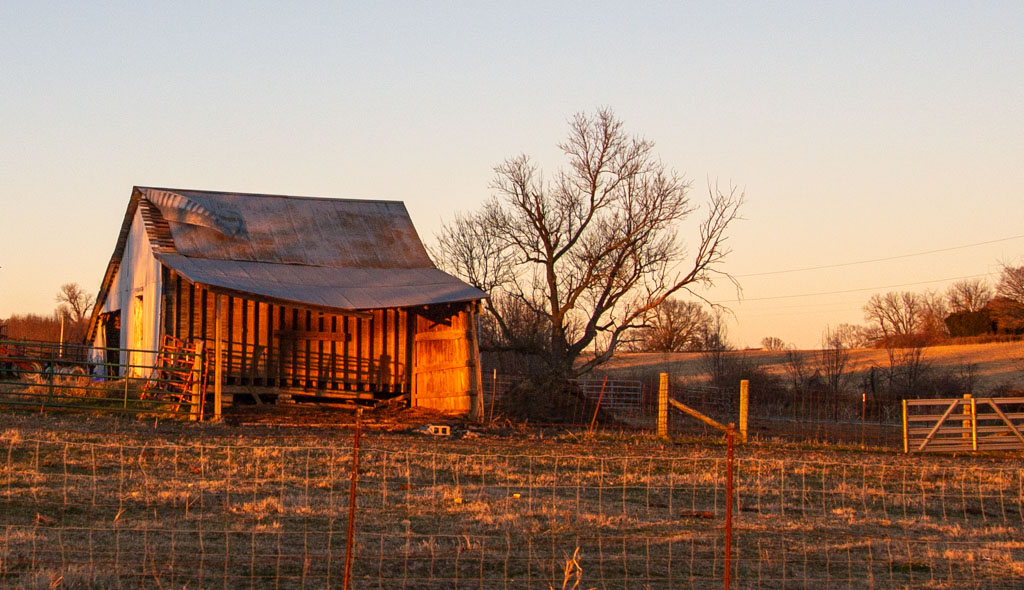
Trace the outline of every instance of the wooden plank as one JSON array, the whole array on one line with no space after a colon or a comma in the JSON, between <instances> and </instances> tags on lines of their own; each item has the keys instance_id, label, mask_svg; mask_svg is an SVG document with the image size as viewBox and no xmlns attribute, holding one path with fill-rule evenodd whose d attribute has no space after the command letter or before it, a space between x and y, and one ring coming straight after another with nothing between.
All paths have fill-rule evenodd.
<instances>
[{"instance_id":1,"label":"wooden plank","mask_svg":"<svg viewBox=\"0 0 1024 590\"><path fill-rule=\"evenodd\" d=\"M433 373L446 371L459 370L473 367L472 362L467 360L461 363L437 366L423 367L419 368L417 372L422 375L423 374Z\"/></svg>"},{"instance_id":2,"label":"wooden plank","mask_svg":"<svg viewBox=\"0 0 1024 590\"><path fill-rule=\"evenodd\" d=\"M419 333L415 335L415 341L418 342L438 341L461 340L467 340L470 338L470 334L468 330L446 330L444 331Z\"/></svg>"},{"instance_id":3,"label":"wooden plank","mask_svg":"<svg viewBox=\"0 0 1024 590\"><path fill-rule=\"evenodd\" d=\"M668 402L672 407L689 415L706 424L724 432L728 432L728 427L716 421L700 412L689 407L669 397Z\"/></svg>"},{"instance_id":4,"label":"wooden plank","mask_svg":"<svg viewBox=\"0 0 1024 590\"><path fill-rule=\"evenodd\" d=\"M994 401L990 398L984 400L1003 420L1017 438L1024 444L1024 436L1005 415Z\"/></svg>"},{"instance_id":5,"label":"wooden plank","mask_svg":"<svg viewBox=\"0 0 1024 590\"><path fill-rule=\"evenodd\" d=\"M920 451L925 448L938 431L948 417L952 412L963 400L961 399L954 399L936 425L931 430L927 437L921 443L917 450Z\"/></svg>"}]
</instances>

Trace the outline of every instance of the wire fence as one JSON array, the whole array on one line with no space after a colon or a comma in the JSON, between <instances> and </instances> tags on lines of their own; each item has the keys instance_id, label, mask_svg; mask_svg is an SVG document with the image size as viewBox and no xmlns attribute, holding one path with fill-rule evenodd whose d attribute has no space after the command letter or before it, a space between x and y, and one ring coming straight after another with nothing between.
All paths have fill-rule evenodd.
<instances>
[{"instance_id":1,"label":"wire fence","mask_svg":"<svg viewBox=\"0 0 1024 590\"><path fill-rule=\"evenodd\" d=\"M360 455L352 582L355 588L558 588L665 588L720 585L724 573L725 449L716 445L694 445L635 455L622 447L590 453L543 444L534 452L471 452L437 448L435 439L375 435ZM170 442L158 439L120 444L24 438L9 429L0 440L2 515L0 578L4 586L285 588L342 587L353 449L335 438L301 446L244 443L237 439L216 444ZM731 572L735 587L1019 587L1024 581L1024 470L1018 463L957 465L874 454L854 463L825 458L765 458L754 452L736 459L736 519ZM461 450L489 448L471 440Z\"/></svg>"},{"instance_id":2,"label":"wire fence","mask_svg":"<svg viewBox=\"0 0 1024 590\"><path fill-rule=\"evenodd\" d=\"M621 430L655 432L657 425L658 379L618 380L596 378L575 381L576 389L568 391L531 390L528 375L504 374L496 370L483 374L484 409L487 419L508 415L521 420L523 408L544 415L538 420L527 412L530 423L587 428L594 424L607 431ZM902 447L900 400L860 394L833 395L818 391L766 393L750 387L749 430L752 437L787 441L842 444L896 449ZM737 422L739 410L739 383L734 387L717 387L699 383L670 383L670 397L722 423ZM675 436L718 437L718 431L694 419L672 412L668 430ZM544 420L544 416L553 417L556 421Z\"/></svg>"},{"instance_id":3,"label":"wire fence","mask_svg":"<svg viewBox=\"0 0 1024 590\"><path fill-rule=\"evenodd\" d=\"M199 386L205 375L195 351L157 351L92 347L66 343L0 340L0 407L45 411L49 410L139 414L169 416L201 415L203 402Z\"/></svg>"}]
</instances>

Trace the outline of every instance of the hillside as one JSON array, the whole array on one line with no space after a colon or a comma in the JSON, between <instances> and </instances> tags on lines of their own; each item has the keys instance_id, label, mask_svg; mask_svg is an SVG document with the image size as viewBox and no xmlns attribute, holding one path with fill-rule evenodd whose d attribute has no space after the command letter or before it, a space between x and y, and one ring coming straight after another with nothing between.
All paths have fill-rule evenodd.
<instances>
[{"instance_id":1,"label":"hillside","mask_svg":"<svg viewBox=\"0 0 1024 590\"><path fill-rule=\"evenodd\" d=\"M977 394L983 394L995 390L1024 389L1024 342L1012 342L940 346L924 348L923 361L936 373L959 374L969 365L973 363ZM702 353L621 353L600 369L599 373L622 378L648 376L667 371L671 376L700 380L706 378ZM887 368L889 361L885 349L856 349L849 352L853 383L858 384L871 367ZM787 353L759 350L747 350L728 353L739 356L770 373L785 376ZM816 359L819 351L798 351L808 360Z\"/></svg>"}]
</instances>

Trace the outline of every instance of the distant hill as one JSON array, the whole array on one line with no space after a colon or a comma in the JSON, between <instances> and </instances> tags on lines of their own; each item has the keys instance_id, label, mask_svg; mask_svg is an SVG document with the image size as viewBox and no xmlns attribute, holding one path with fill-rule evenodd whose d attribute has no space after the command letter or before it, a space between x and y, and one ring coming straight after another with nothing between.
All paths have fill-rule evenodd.
<instances>
[{"instance_id":1,"label":"distant hill","mask_svg":"<svg viewBox=\"0 0 1024 590\"><path fill-rule=\"evenodd\" d=\"M923 349L923 360L933 371L955 373L963 371L973 363L977 395L995 391L1024 390L1024 341L995 343L936 346ZM671 377L697 381L706 380L702 353L620 353L600 368L597 373L622 378L644 378L667 371ZM872 366L882 368L889 365L886 349L855 349L850 351L850 364L853 375L851 382L854 388L859 388L864 376ZM738 356L772 374L786 375L786 353L760 350L747 350L727 353ZM797 351L808 359L816 358L820 351Z\"/></svg>"}]
</instances>

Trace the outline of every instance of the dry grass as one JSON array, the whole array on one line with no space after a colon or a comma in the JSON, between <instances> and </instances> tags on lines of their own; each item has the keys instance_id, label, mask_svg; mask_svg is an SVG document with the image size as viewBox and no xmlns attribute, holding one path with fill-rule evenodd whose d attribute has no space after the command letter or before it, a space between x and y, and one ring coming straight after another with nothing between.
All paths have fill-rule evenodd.
<instances>
[{"instance_id":1,"label":"dry grass","mask_svg":"<svg viewBox=\"0 0 1024 590\"><path fill-rule=\"evenodd\" d=\"M0 420L0 489L4 530L0 548L0 575L6 587L106 587L117 585L152 587L320 587L341 585L351 458L350 431L222 426L81 417L3 416ZM366 433L360 471L354 586L425 588L560 587L664 588L720 585L724 504L724 447L712 441L666 443L643 437L590 436L542 430L497 435L484 432L457 441L409 433L375 431ZM737 467L737 534L734 578L739 586L1017 587L1024 577L1024 456L932 457L766 444L739 449Z\"/></svg>"}]
</instances>

